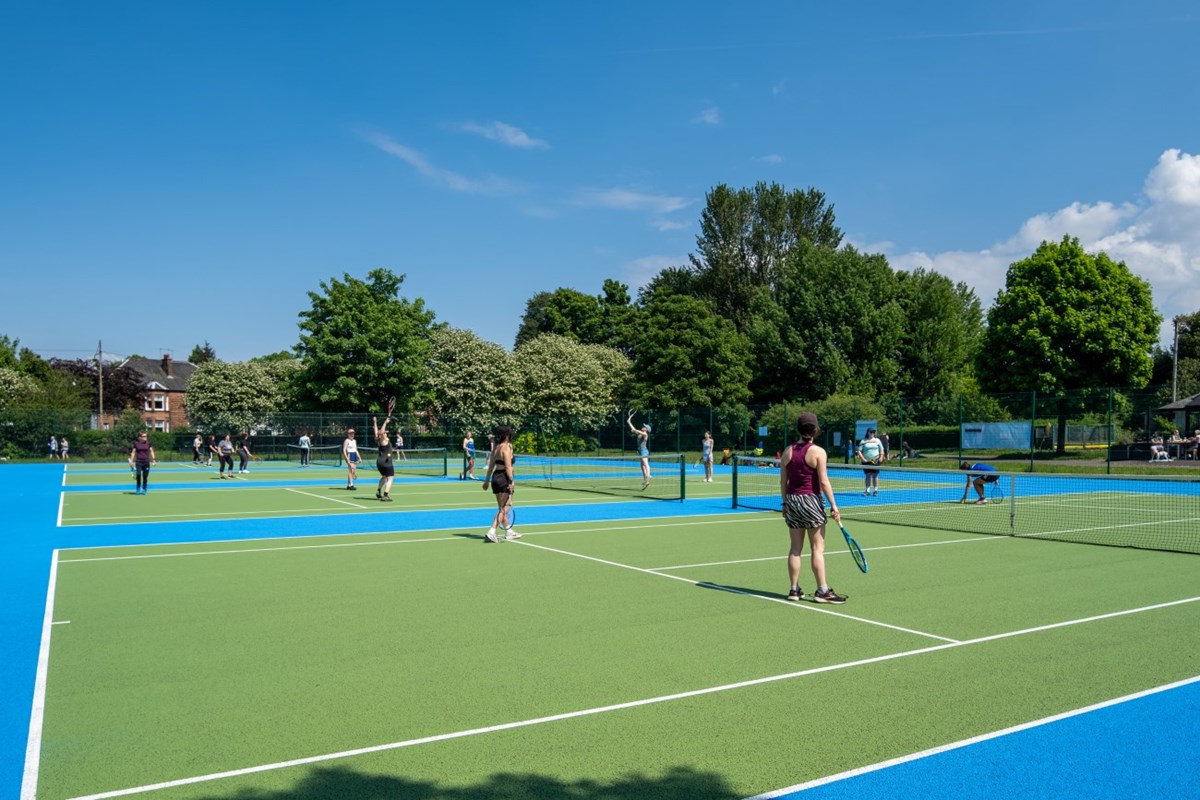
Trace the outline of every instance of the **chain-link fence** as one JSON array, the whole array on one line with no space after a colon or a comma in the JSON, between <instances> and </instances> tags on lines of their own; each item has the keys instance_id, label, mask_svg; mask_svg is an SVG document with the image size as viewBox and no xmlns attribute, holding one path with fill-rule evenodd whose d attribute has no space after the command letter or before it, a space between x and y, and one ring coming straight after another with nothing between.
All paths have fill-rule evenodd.
<instances>
[{"instance_id":1,"label":"chain-link fence","mask_svg":"<svg viewBox=\"0 0 1200 800\"><path fill-rule=\"evenodd\" d=\"M712 432L716 460L737 453L774 456L795 439L796 418L804 410L815 410L821 421L820 441L834 461L848 461L867 427L876 428L893 458L992 459L1026 463L1031 471L1046 461L1080 459L1101 463L1149 459L1151 437L1158 431L1171 447L1174 458L1187 459L1197 441L1185 442L1200 423L1200 411L1172 410L1170 388L1141 390L1096 389L1060 394L966 395L934 398L834 399L812 403L782 403L766 406L637 410L633 425L651 424L650 446L655 453L681 452L692 458L700 453L704 432ZM637 445L625 412L584 415L530 415L484 420L476 416L414 412L395 416L390 430L401 434L406 448L447 448L454 457L468 431L473 432L476 449L488 449L487 434L495 423L514 427L516 450L523 453L633 453ZM133 435L129 430L92 430L94 418L88 413L19 409L0 412L0 455L11 460L47 458L49 436L71 437L71 457L98 460L126 455ZM204 438L230 433L236 441L249 433L253 453L267 459L298 458L300 436L307 436L314 447L341 445L349 428L355 428L360 442L370 444L373 414L274 412L261 415L262 423L249 431L200 431ZM177 430L170 433L150 432L159 457L191 458L195 430ZM1175 430L1180 441L1169 444Z\"/></svg>"}]
</instances>

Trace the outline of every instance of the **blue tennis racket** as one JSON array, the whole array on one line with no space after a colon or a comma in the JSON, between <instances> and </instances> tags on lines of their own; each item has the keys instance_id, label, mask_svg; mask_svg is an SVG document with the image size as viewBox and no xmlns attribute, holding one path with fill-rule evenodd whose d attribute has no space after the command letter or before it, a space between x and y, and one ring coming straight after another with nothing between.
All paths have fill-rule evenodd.
<instances>
[{"instance_id":1,"label":"blue tennis racket","mask_svg":"<svg viewBox=\"0 0 1200 800\"><path fill-rule=\"evenodd\" d=\"M1001 479L997 479L992 485L990 496L992 500L1003 500L1005 496L1004 492L1001 486Z\"/></svg>"},{"instance_id":2,"label":"blue tennis racket","mask_svg":"<svg viewBox=\"0 0 1200 800\"><path fill-rule=\"evenodd\" d=\"M516 513L515 509L510 507L501 522L501 526L506 532L510 530L515 526L516 518Z\"/></svg>"},{"instance_id":3,"label":"blue tennis racket","mask_svg":"<svg viewBox=\"0 0 1200 800\"><path fill-rule=\"evenodd\" d=\"M865 556L860 546L843 525L839 522L838 523L846 541L848 548L852 555L859 569L864 573L868 573L868 564Z\"/></svg>"}]
</instances>

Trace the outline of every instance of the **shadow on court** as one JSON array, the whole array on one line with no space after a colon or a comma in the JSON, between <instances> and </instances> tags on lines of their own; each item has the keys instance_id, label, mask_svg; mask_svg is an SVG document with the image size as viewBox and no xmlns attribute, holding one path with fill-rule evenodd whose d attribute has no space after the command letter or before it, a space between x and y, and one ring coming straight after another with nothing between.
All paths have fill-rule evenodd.
<instances>
[{"instance_id":1,"label":"shadow on court","mask_svg":"<svg viewBox=\"0 0 1200 800\"><path fill-rule=\"evenodd\" d=\"M497 773L481 784L461 787L449 787L433 782L411 780L403 777L365 774L345 767L315 768L298 784L291 789L267 790L216 791L201 796L202 800L368 800L649 800L733 800L741 796L733 791L721 775L682 767L673 768L659 778L633 773L608 782L584 780L568 782L547 775Z\"/></svg>"},{"instance_id":2,"label":"shadow on court","mask_svg":"<svg viewBox=\"0 0 1200 800\"><path fill-rule=\"evenodd\" d=\"M752 595L766 598L787 599L787 592L780 593L764 590L760 588L752 588L721 584L706 581L702 581L695 584L696 588L721 591L731 593Z\"/></svg>"}]
</instances>

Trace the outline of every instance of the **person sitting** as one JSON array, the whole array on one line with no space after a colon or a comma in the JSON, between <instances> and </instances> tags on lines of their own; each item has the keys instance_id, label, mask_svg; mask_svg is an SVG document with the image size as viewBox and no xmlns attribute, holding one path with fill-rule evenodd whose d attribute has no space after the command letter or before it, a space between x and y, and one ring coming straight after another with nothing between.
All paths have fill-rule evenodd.
<instances>
[{"instance_id":1,"label":"person sitting","mask_svg":"<svg viewBox=\"0 0 1200 800\"><path fill-rule=\"evenodd\" d=\"M1200 453L1200 429L1197 429L1192 436L1184 440L1186 448L1184 452L1184 457L1193 460L1197 458Z\"/></svg>"},{"instance_id":2,"label":"person sitting","mask_svg":"<svg viewBox=\"0 0 1200 800\"><path fill-rule=\"evenodd\" d=\"M731 450L728 446L723 448L722 457L720 461L720 465L728 465L732 463L732 455Z\"/></svg>"},{"instance_id":3,"label":"person sitting","mask_svg":"<svg viewBox=\"0 0 1200 800\"><path fill-rule=\"evenodd\" d=\"M1150 441L1151 456L1150 461L1171 461L1170 456L1166 449L1162 435L1156 431Z\"/></svg>"}]
</instances>

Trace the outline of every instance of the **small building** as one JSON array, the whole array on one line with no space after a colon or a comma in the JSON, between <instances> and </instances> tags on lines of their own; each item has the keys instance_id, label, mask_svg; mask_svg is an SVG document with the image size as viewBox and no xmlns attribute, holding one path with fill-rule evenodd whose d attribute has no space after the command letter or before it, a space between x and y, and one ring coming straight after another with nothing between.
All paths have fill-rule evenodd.
<instances>
[{"instance_id":1,"label":"small building","mask_svg":"<svg viewBox=\"0 0 1200 800\"><path fill-rule=\"evenodd\" d=\"M146 388L144 405L141 411L146 425L154 430L168 432L175 429L188 427L185 399L189 382L197 367L186 361L176 361L168 354L164 354L161 359L141 358L130 358L124 363L144 378Z\"/></svg>"},{"instance_id":2,"label":"small building","mask_svg":"<svg viewBox=\"0 0 1200 800\"><path fill-rule=\"evenodd\" d=\"M1173 417L1175 427L1185 436L1190 435L1195 428L1200 428L1200 394L1196 394L1189 397L1183 398L1155 409L1156 414Z\"/></svg>"}]
</instances>

